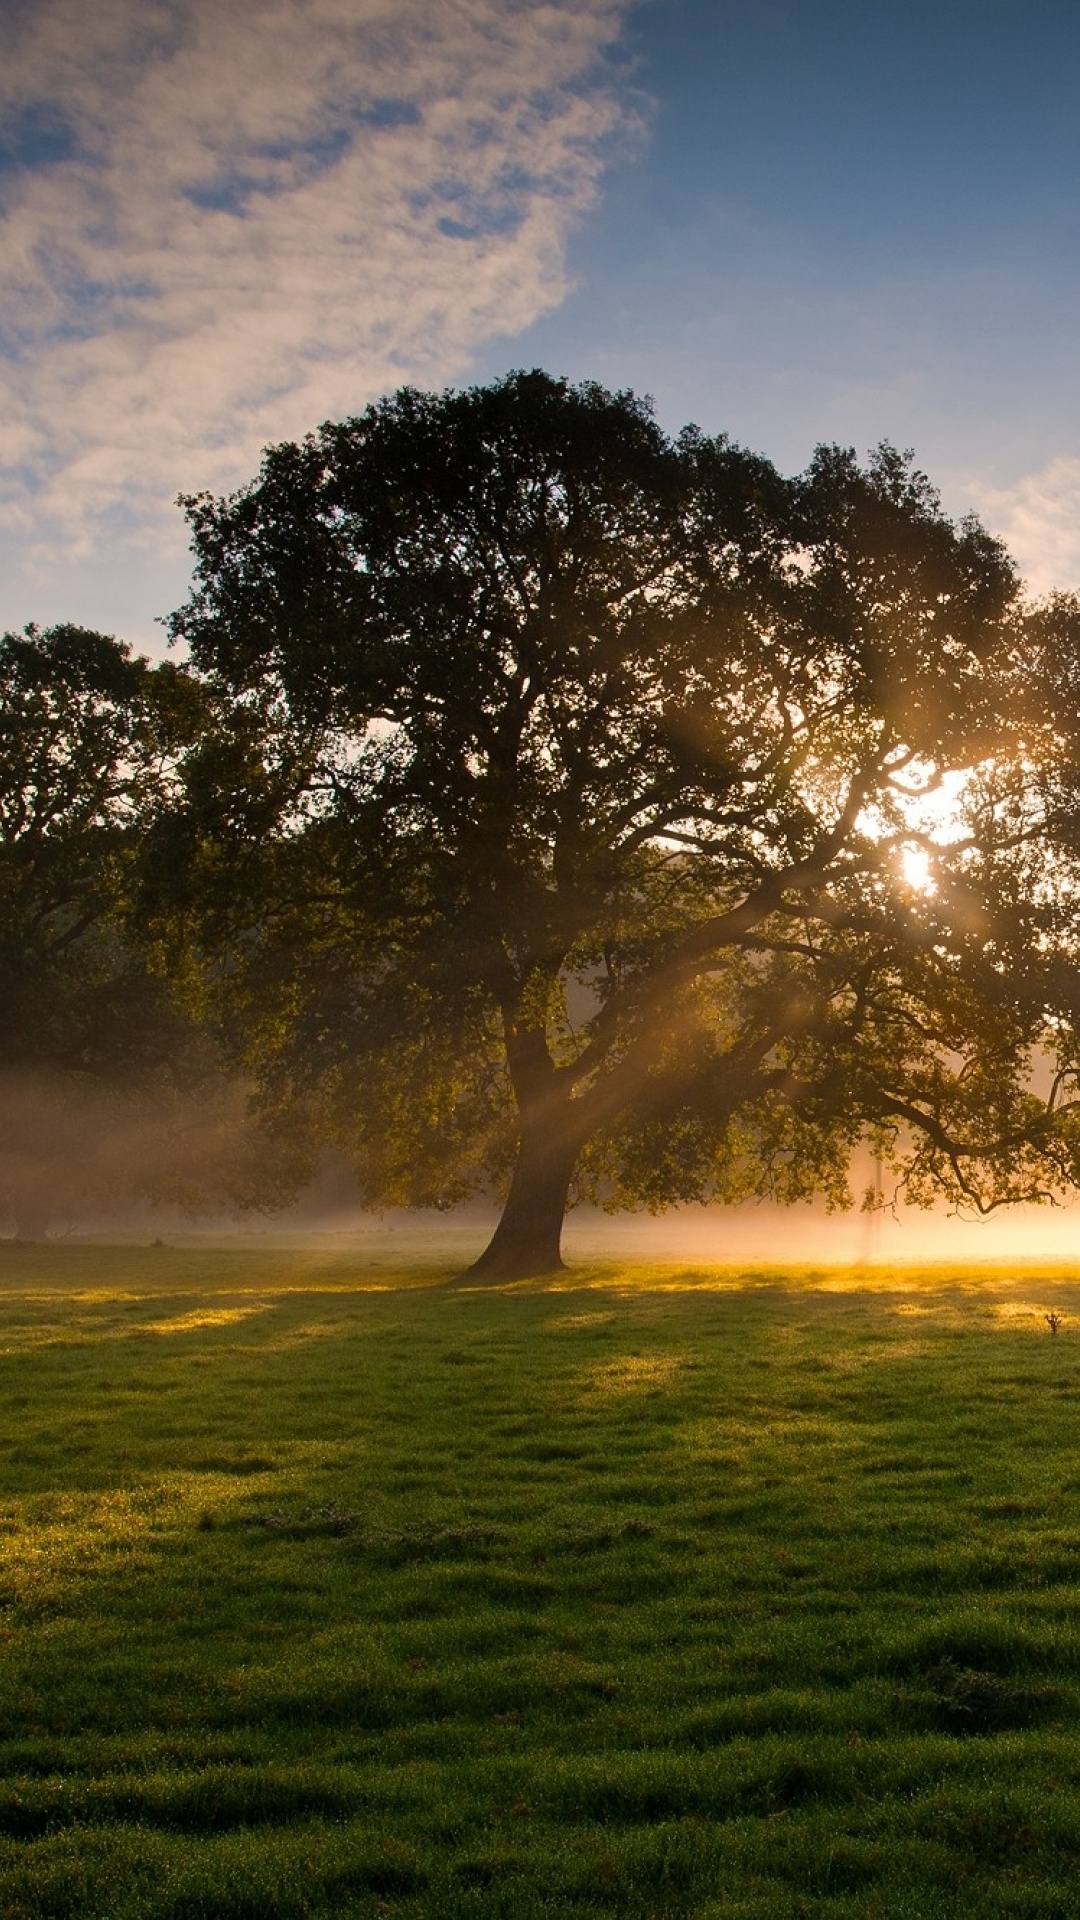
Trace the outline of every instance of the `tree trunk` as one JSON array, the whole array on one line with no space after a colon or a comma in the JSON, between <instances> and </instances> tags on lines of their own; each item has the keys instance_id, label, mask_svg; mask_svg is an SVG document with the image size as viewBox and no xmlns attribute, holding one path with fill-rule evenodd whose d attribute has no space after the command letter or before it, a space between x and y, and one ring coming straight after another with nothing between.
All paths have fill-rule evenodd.
<instances>
[{"instance_id":1,"label":"tree trunk","mask_svg":"<svg viewBox=\"0 0 1080 1920\"><path fill-rule=\"evenodd\" d=\"M464 1277L469 1280L494 1283L537 1277L564 1269L560 1244L571 1176L578 1153L578 1143L558 1136L545 1138L539 1129L523 1135L504 1211L490 1243Z\"/></svg>"}]
</instances>

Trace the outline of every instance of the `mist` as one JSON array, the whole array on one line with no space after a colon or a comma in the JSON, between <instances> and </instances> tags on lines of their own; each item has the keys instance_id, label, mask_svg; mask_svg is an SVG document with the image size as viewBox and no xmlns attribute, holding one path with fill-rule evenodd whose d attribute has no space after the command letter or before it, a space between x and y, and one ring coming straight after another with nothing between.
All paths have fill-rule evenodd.
<instances>
[{"instance_id":1,"label":"mist","mask_svg":"<svg viewBox=\"0 0 1080 1920\"><path fill-rule=\"evenodd\" d=\"M166 1222L175 1229L197 1219L233 1220L258 1209L268 1211L292 1198L303 1175L292 1142L271 1136L250 1122L244 1085L221 1074L194 1093L111 1085L91 1077L41 1070L0 1074L0 1220L17 1240L34 1241L86 1232L127 1234Z\"/></svg>"},{"instance_id":2,"label":"mist","mask_svg":"<svg viewBox=\"0 0 1080 1920\"><path fill-rule=\"evenodd\" d=\"M735 1206L679 1206L657 1216L634 1213L609 1214L584 1206L567 1216L562 1248L569 1269L612 1260L702 1266L735 1264L864 1266L935 1263L1075 1262L1080 1252L1080 1206L1019 1206L980 1220L958 1218L943 1207L930 1211L900 1206L883 1214L828 1214L818 1201L785 1207L749 1201ZM408 1263L467 1265L490 1237L499 1214L495 1207L472 1205L451 1210L365 1209L336 1164L322 1174L290 1205L270 1214L221 1205L177 1206L146 1201L89 1209L68 1226L65 1237L122 1243L160 1238L202 1244L353 1249L364 1265L391 1266Z\"/></svg>"},{"instance_id":3,"label":"mist","mask_svg":"<svg viewBox=\"0 0 1080 1920\"><path fill-rule=\"evenodd\" d=\"M51 1072L10 1072L0 1077L0 1233L16 1240L177 1241L354 1247L360 1257L378 1263L414 1260L465 1265L490 1236L499 1215L495 1201L481 1200L446 1211L365 1207L356 1174L345 1155L332 1149L313 1155L309 1142L267 1133L251 1122L246 1087L228 1077L194 1095L111 1088ZM655 1263L872 1264L1075 1260L1080 1252L1080 1204L1004 1206L986 1218L959 1217L943 1204L931 1211L895 1202L876 1210L828 1211L823 1199L786 1206L751 1199L735 1205L678 1205L657 1214L574 1207L567 1216L563 1246L568 1265L635 1259ZM852 1195L863 1193L870 1168L860 1154L851 1168Z\"/></svg>"}]
</instances>

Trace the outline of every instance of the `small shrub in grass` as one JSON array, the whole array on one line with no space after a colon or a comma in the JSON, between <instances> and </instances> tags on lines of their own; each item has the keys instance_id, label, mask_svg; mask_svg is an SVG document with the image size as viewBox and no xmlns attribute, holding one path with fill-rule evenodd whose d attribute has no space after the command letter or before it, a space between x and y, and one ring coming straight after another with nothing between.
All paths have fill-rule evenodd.
<instances>
[{"instance_id":1,"label":"small shrub in grass","mask_svg":"<svg viewBox=\"0 0 1080 1920\"><path fill-rule=\"evenodd\" d=\"M925 1678L936 1722L948 1732L965 1735L987 1735L1030 1725L1053 1704L1054 1696L1050 1689L1027 1686L997 1674L959 1665L947 1657L928 1669Z\"/></svg>"}]
</instances>

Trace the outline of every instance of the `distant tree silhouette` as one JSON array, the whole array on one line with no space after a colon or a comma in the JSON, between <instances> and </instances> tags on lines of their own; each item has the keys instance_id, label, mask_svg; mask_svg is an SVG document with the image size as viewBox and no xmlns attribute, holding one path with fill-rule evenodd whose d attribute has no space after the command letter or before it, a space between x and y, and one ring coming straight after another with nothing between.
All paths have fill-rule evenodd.
<instances>
[{"instance_id":1,"label":"distant tree silhouette","mask_svg":"<svg viewBox=\"0 0 1080 1920\"><path fill-rule=\"evenodd\" d=\"M916 1199L939 1193L982 1210L1073 1177L1070 1113L1031 1092L1031 1057L1061 1034L1048 1022L1038 900L1018 890L1018 858L1038 824L1018 815L1017 582L1007 554L978 524L949 522L926 478L889 446L861 467L852 452L826 446L793 482L756 455L692 429L669 440L640 399L531 372L463 393L401 392L353 419L268 451L257 480L230 499L189 499L197 580L172 630L189 648L215 718L184 762L184 795L157 831L159 921L174 958L200 973L267 1106L312 1102L378 1202L449 1205L485 1183L504 1186L505 1210L474 1275L502 1280L555 1269L568 1195L633 1206L757 1194L845 1198L852 1146L866 1136ZM967 828L935 832L927 794L967 806Z\"/></svg>"},{"instance_id":2,"label":"distant tree silhouette","mask_svg":"<svg viewBox=\"0 0 1080 1920\"><path fill-rule=\"evenodd\" d=\"M178 747L196 725L201 695L171 663L153 668L109 636L66 625L0 636L0 1205L13 1216L19 1238L44 1239L50 1219L140 1194L172 1201L270 1197L255 1169L258 1156L273 1157L263 1142L256 1153L238 1089L225 1073L211 1038L182 1013L129 934L128 922L134 876L150 809L160 801Z\"/></svg>"}]
</instances>

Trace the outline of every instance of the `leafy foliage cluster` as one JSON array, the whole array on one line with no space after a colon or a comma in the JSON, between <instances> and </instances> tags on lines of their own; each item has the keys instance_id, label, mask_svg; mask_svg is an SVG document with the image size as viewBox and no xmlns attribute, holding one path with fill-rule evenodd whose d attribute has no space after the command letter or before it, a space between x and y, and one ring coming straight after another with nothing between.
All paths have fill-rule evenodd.
<instances>
[{"instance_id":1,"label":"leafy foliage cluster","mask_svg":"<svg viewBox=\"0 0 1080 1920\"><path fill-rule=\"evenodd\" d=\"M288 1168L249 1132L244 1099L209 1032L186 1016L133 927L148 828L174 795L177 759L199 726L200 702L194 682L171 662L152 668L116 641L78 627L61 626L0 639L0 1197L22 1238L43 1238L51 1218L138 1196L184 1204L226 1199L255 1204L272 1200Z\"/></svg>"}]
</instances>

